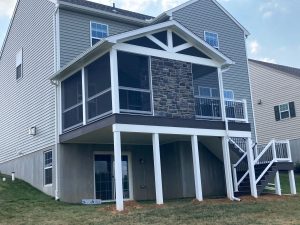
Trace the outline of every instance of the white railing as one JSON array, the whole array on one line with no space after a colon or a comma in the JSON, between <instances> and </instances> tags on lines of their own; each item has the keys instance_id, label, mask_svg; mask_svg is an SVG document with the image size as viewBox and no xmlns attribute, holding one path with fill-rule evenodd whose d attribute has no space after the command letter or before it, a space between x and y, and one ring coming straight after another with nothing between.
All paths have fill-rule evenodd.
<instances>
[{"instance_id":1,"label":"white railing","mask_svg":"<svg viewBox=\"0 0 300 225\"><path fill-rule=\"evenodd\" d=\"M262 150L262 148L258 150L256 145L252 146L257 149L255 149L256 155L255 153L255 158L253 160L253 166L257 165L266 164L266 166L262 172L263 173L259 174L258 178L255 177L255 180L256 184L261 180L273 164L277 162L292 162L290 146L289 141L279 141L273 140L267 144ZM246 151L244 154L237 163L232 166L233 172L233 178L235 191L238 191L239 186L247 176L249 173L249 168L246 169L242 168L246 165L245 164L241 164L246 161L247 153ZM238 177L238 173L242 173L241 172L245 173L242 176ZM253 151L253 149L250 150Z\"/></svg>"},{"instance_id":2,"label":"white railing","mask_svg":"<svg viewBox=\"0 0 300 225\"><path fill-rule=\"evenodd\" d=\"M195 102L196 116L199 118L220 119L222 118L221 102L219 98L206 98L198 96L195 96ZM235 100L226 100L225 103L225 109L226 117L229 121L233 121L248 122L247 104L245 99L241 101Z\"/></svg>"}]
</instances>

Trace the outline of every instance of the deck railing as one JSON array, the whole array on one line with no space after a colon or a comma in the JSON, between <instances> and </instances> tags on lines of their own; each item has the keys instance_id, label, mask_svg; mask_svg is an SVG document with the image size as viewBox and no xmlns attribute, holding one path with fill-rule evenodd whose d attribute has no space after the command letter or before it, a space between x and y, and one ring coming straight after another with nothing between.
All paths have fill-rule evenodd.
<instances>
[{"instance_id":1,"label":"deck railing","mask_svg":"<svg viewBox=\"0 0 300 225\"><path fill-rule=\"evenodd\" d=\"M219 98L207 98L196 96L195 97L196 114L197 118L206 119L221 119L222 117L221 102ZM246 100L238 101L240 100L225 100L225 107L226 117L228 120L233 121L248 122L248 120L247 105Z\"/></svg>"}]
</instances>

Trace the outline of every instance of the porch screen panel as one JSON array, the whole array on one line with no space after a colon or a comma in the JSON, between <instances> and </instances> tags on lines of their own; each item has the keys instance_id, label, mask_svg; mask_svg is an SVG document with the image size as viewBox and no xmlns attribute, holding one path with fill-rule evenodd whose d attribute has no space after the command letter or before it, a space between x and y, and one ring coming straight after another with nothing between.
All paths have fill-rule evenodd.
<instances>
[{"instance_id":1,"label":"porch screen panel","mask_svg":"<svg viewBox=\"0 0 300 225\"><path fill-rule=\"evenodd\" d=\"M111 89L110 68L110 58L108 53L95 61L89 65L85 69L85 73L88 87L87 88L87 108L88 112L87 115L89 120L103 116L107 114L111 113L112 109Z\"/></svg>"},{"instance_id":2,"label":"porch screen panel","mask_svg":"<svg viewBox=\"0 0 300 225\"><path fill-rule=\"evenodd\" d=\"M83 119L82 98L82 82L81 71L79 71L68 78L62 82L62 118L63 130L77 126L82 124Z\"/></svg>"},{"instance_id":3,"label":"porch screen panel","mask_svg":"<svg viewBox=\"0 0 300 225\"><path fill-rule=\"evenodd\" d=\"M121 112L147 113L151 113L151 98L150 83L150 79L149 72L150 74L149 63L149 57L140 55L123 52L118 52L118 64L119 86L120 104L120 108Z\"/></svg>"}]
</instances>

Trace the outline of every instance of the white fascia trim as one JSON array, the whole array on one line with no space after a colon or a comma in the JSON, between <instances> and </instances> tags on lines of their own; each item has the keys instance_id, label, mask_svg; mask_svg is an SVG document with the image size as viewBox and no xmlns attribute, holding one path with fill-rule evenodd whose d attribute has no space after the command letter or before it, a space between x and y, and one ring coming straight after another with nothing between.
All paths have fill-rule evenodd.
<instances>
[{"instance_id":1,"label":"white fascia trim","mask_svg":"<svg viewBox=\"0 0 300 225\"><path fill-rule=\"evenodd\" d=\"M214 3L232 20L234 22L244 31L246 37L250 35L250 32L237 21L217 0L210 0ZM199 0L191 0L184 3L182 4L172 9L171 9L160 15L157 17L162 17L163 15L167 15L171 17L173 13L185 7L198 1ZM152 20L155 21L156 19Z\"/></svg>"},{"instance_id":2,"label":"white fascia trim","mask_svg":"<svg viewBox=\"0 0 300 225\"><path fill-rule=\"evenodd\" d=\"M113 132L118 132L139 133L147 133L151 134L155 133L160 134L183 135L194 136L192 135L201 136L208 136L220 137L224 137L228 136L226 130L205 129L191 128L165 127L167 126L154 126L138 125L118 124L114 124L113 127ZM239 131L229 131L228 134L231 137L236 137L251 138L251 132Z\"/></svg>"}]
</instances>

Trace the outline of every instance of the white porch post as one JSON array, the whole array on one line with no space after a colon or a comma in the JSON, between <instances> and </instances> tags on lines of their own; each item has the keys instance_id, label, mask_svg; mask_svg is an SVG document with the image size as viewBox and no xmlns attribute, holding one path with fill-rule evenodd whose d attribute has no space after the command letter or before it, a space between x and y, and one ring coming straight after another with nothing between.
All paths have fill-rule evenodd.
<instances>
[{"instance_id":1,"label":"white porch post","mask_svg":"<svg viewBox=\"0 0 300 225\"><path fill-rule=\"evenodd\" d=\"M87 123L87 112L86 107L87 109L86 104L86 83L85 72L85 68L83 67L81 71L82 79L82 94L83 116L83 125L86 125Z\"/></svg>"},{"instance_id":2,"label":"white porch post","mask_svg":"<svg viewBox=\"0 0 300 225\"><path fill-rule=\"evenodd\" d=\"M247 149L247 154L248 164L249 174L251 190L251 195L255 198L259 197L258 196L257 191L256 178L254 164L254 160L252 148L252 142L251 138L247 138L247 145L246 143Z\"/></svg>"},{"instance_id":3,"label":"white porch post","mask_svg":"<svg viewBox=\"0 0 300 225\"><path fill-rule=\"evenodd\" d=\"M159 138L159 134L152 134L153 148L154 167L155 179L156 198L156 201L158 205L164 204L163 203L163 191L162 186L161 167L160 151Z\"/></svg>"},{"instance_id":4,"label":"white porch post","mask_svg":"<svg viewBox=\"0 0 300 225\"><path fill-rule=\"evenodd\" d=\"M115 49L111 49L110 54L110 61L111 79L111 85L112 103L112 112L113 114L120 113L119 94L119 90L118 71L118 65L117 50Z\"/></svg>"},{"instance_id":5,"label":"white porch post","mask_svg":"<svg viewBox=\"0 0 300 225\"><path fill-rule=\"evenodd\" d=\"M281 187L280 180L279 171L277 171L275 177L275 188L276 194L281 196L282 195L281 191Z\"/></svg>"},{"instance_id":6,"label":"white porch post","mask_svg":"<svg viewBox=\"0 0 300 225\"><path fill-rule=\"evenodd\" d=\"M226 117L226 111L225 107L224 92L223 81L221 68L218 68L218 73L219 87L220 95L221 111L222 115L221 116L223 121L225 121Z\"/></svg>"},{"instance_id":7,"label":"white porch post","mask_svg":"<svg viewBox=\"0 0 300 225\"><path fill-rule=\"evenodd\" d=\"M229 147L228 138L226 137L222 137L223 158L224 162L225 175L226 183L227 196L230 200L234 200L234 196L232 180L231 164L230 159Z\"/></svg>"},{"instance_id":8,"label":"white porch post","mask_svg":"<svg viewBox=\"0 0 300 225\"><path fill-rule=\"evenodd\" d=\"M116 198L116 207L117 211L122 211L124 210L123 195L122 173L122 168L121 149L121 133L116 131L113 132L114 136L114 155L115 169L114 174L115 178Z\"/></svg>"},{"instance_id":9,"label":"white porch post","mask_svg":"<svg viewBox=\"0 0 300 225\"><path fill-rule=\"evenodd\" d=\"M295 181L294 170L290 170L292 171L289 171L289 178L291 193L292 195L296 195L297 194L296 185Z\"/></svg>"},{"instance_id":10,"label":"white porch post","mask_svg":"<svg viewBox=\"0 0 300 225\"><path fill-rule=\"evenodd\" d=\"M200 161L199 156L198 139L196 135L195 135L191 137L192 147L193 164L194 170L195 189L196 193L196 199L199 201L203 201L202 187L201 178Z\"/></svg>"}]
</instances>

